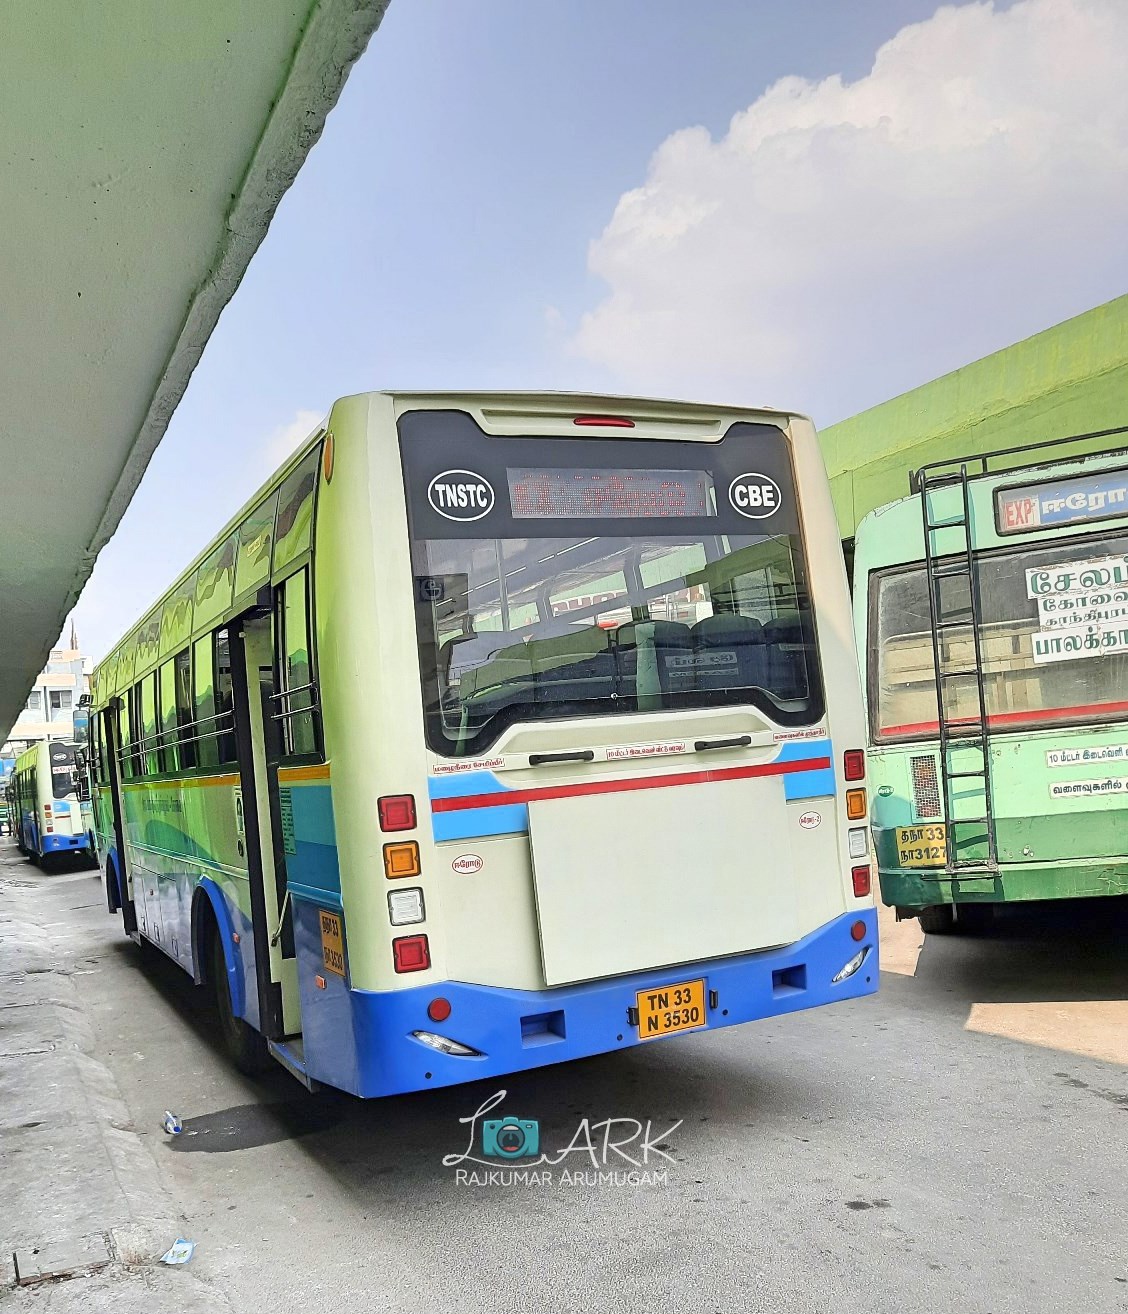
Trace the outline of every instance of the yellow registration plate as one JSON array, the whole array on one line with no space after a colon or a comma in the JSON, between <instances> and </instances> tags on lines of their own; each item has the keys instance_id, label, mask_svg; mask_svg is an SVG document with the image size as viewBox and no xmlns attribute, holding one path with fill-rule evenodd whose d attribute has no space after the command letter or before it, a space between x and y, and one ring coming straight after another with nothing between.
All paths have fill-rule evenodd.
<instances>
[{"instance_id":1,"label":"yellow registration plate","mask_svg":"<svg viewBox=\"0 0 1128 1314\"><path fill-rule=\"evenodd\" d=\"M320 909L320 923L323 951L324 966L328 971L343 977L345 973L345 967L342 926L340 917Z\"/></svg>"},{"instance_id":2,"label":"yellow registration plate","mask_svg":"<svg viewBox=\"0 0 1128 1314\"><path fill-rule=\"evenodd\" d=\"M697 1028L706 1025L705 1006L705 980L696 980L636 994L640 1039L648 1039Z\"/></svg>"},{"instance_id":3,"label":"yellow registration plate","mask_svg":"<svg viewBox=\"0 0 1128 1314\"><path fill-rule=\"evenodd\" d=\"M903 868L931 868L944 866L946 862L946 827L942 823L909 827L896 827L897 865Z\"/></svg>"}]
</instances>

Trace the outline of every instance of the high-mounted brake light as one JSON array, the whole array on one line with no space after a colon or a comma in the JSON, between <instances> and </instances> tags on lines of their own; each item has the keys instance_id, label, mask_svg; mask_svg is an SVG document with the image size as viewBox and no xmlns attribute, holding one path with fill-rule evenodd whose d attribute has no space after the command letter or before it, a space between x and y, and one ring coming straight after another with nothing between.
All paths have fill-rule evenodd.
<instances>
[{"instance_id":1,"label":"high-mounted brake light","mask_svg":"<svg viewBox=\"0 0 1128 1314\"><path fill-rule=\"evenodd\" d=\"M416 814L415 801L413 795L397 795L378 798L378 812L381 831L392 832L413 829L416 825Z\"/></svg>"},{"instance_id":2,"label":"high-mounted brake light","mask_svg":"<svg viewBox=\"0 0 1128 1314\"><path fill-rule=\"evenodd\" d=\"M860 898L869 896L871 889L871 872L869 864L862 866L856 866L852 868L852 879L854 896Z\"/></svg>"},{"instance_id":3,"label":"high-mounted brake light","mask_svg":"<svg viewBox=\"0 0 1128 1314\"><path fill-rule=\"evenodd\" d=\"M397 938L392 941L394 968L397 973L404 973L428 969L430 964L428 937L424 934Z\"/></svg>"},{"instance_id":4,"label":"high-mounted brake light","mask_svg":"<svg viewBox=\"0 0 1128 1314\"><path fill-rule=\"evenodd\" d=\"M863 819L866 813L867 799L865 788L847 790L846 795L846 807L848 820L855 821Z\"/></svg>"},{"instance_id":5,"label":"high-mounted brake light","mask_svg":"<svg viewBox=\"0 0 1128 1314\"><path fill-rule=\"evenodd\" d=\"M847 781L859 781L865 779L865 755L864 750L856 749L854 750L846 750L844 754L844 776Z\"/></svg>"},{"instance_id":6,"label":"high-mounted brake light","mask_svg":"<svg viewBox=\"0 0 1128 1314\"><path fill-rule=\"evenodd\" d=\"M627 417L615 416L596 416L587 415L574 417L573 425L584 427L602 427L635 428L635 422Z\"/></svg>"}]
</instances>

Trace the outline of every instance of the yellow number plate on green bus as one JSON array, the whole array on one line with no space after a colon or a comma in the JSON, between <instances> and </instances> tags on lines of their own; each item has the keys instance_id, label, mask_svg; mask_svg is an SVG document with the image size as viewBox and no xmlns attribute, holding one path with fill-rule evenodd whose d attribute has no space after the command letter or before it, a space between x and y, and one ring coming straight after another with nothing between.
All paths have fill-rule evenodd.
<instances>
[{"instance_id":1,"label":"yellow number plate on green bus","mask_svg":"<svg viewBox=\"0 0 1128 1314\"><path fill-rule=\"evenodd\" d=\"M640 993L636 995L640 1039L654 1038L705 1026L705 980L695 980Z\"/></svg>"},{"instance_id":2,"label":"yellow number plate on green bus","mask_svg":"<svg viewBox=\"0 0 1128 1314\"><path fill-rule=\"evenodd\" d=\"M897 865L903 868L931 868L944 866L946 861L946 827L942 823L909 827L896 827Z\"/></svg>"},{"instance_id":3,"label":"yellow number plate on green bus","mask_svg":"<svg viewBox=\"0 0 1128 1314\"><path fill-rule=\"evenodd\" d=\"M345 973L345 967L341 919L337 915L321 910L320 919L324 966L329 971L343 977Z\"/></svg>"}]
</instances>

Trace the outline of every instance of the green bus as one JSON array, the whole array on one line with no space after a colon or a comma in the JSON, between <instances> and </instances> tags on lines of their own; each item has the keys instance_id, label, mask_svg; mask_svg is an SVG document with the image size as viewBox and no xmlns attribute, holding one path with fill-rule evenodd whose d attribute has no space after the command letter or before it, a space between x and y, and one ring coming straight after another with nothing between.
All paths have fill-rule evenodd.
<instances>
[{"instance_id":1,"label":"green bus","mask_svg":"<svg viewBox=\"0 0 1128 1314\"><path fill-rule=\"evenodd\" d=\"M1128 450L1094 450L1100 441L1128 429L1113 429L926 466L912 475L910 496L871 512L857 528L854 562L855 629L865 680L873 801L873 831L883 901L933 933L970 928L1004 902L1123 895L1128 887Z\"/></svg>"}]
</instances>

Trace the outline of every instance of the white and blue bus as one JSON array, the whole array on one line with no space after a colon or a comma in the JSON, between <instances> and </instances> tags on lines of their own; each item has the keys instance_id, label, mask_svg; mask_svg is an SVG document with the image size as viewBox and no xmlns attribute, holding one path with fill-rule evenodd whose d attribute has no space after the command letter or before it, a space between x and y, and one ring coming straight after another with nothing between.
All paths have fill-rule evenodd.
<instances>
[{"instance_id":1,"label":"white and blue bus","mask_svg":"<svg viewBox=\"0 0 1128 1314\"><path fill-rule=\"evenodd\" d=\"M95 671L92 748L107 899L134 938L155 944L214 993L230 1052L245 1067L271 1055L301 1079L371 1097L473 1080L869 994L878 982L861 705L846 580L825 472L811 422L796 414L639 400L524 394L371 394L345 398Z\"/></svg>"},{"instance_id":2,"label":"white and blue bus","mask_svg":"<svg viewBox=\"0 0 1128 1314\"><path fill-rule=\"evenodd\" d=\"M94 861L96 855L91 816L82 799L90 797L84 786L80 762L76 760L77 744L70 740L37 741L18 756L11 779L9 823L15 835L19 851L46 870L72 855Z\"/></svg>"}]
</instances>

